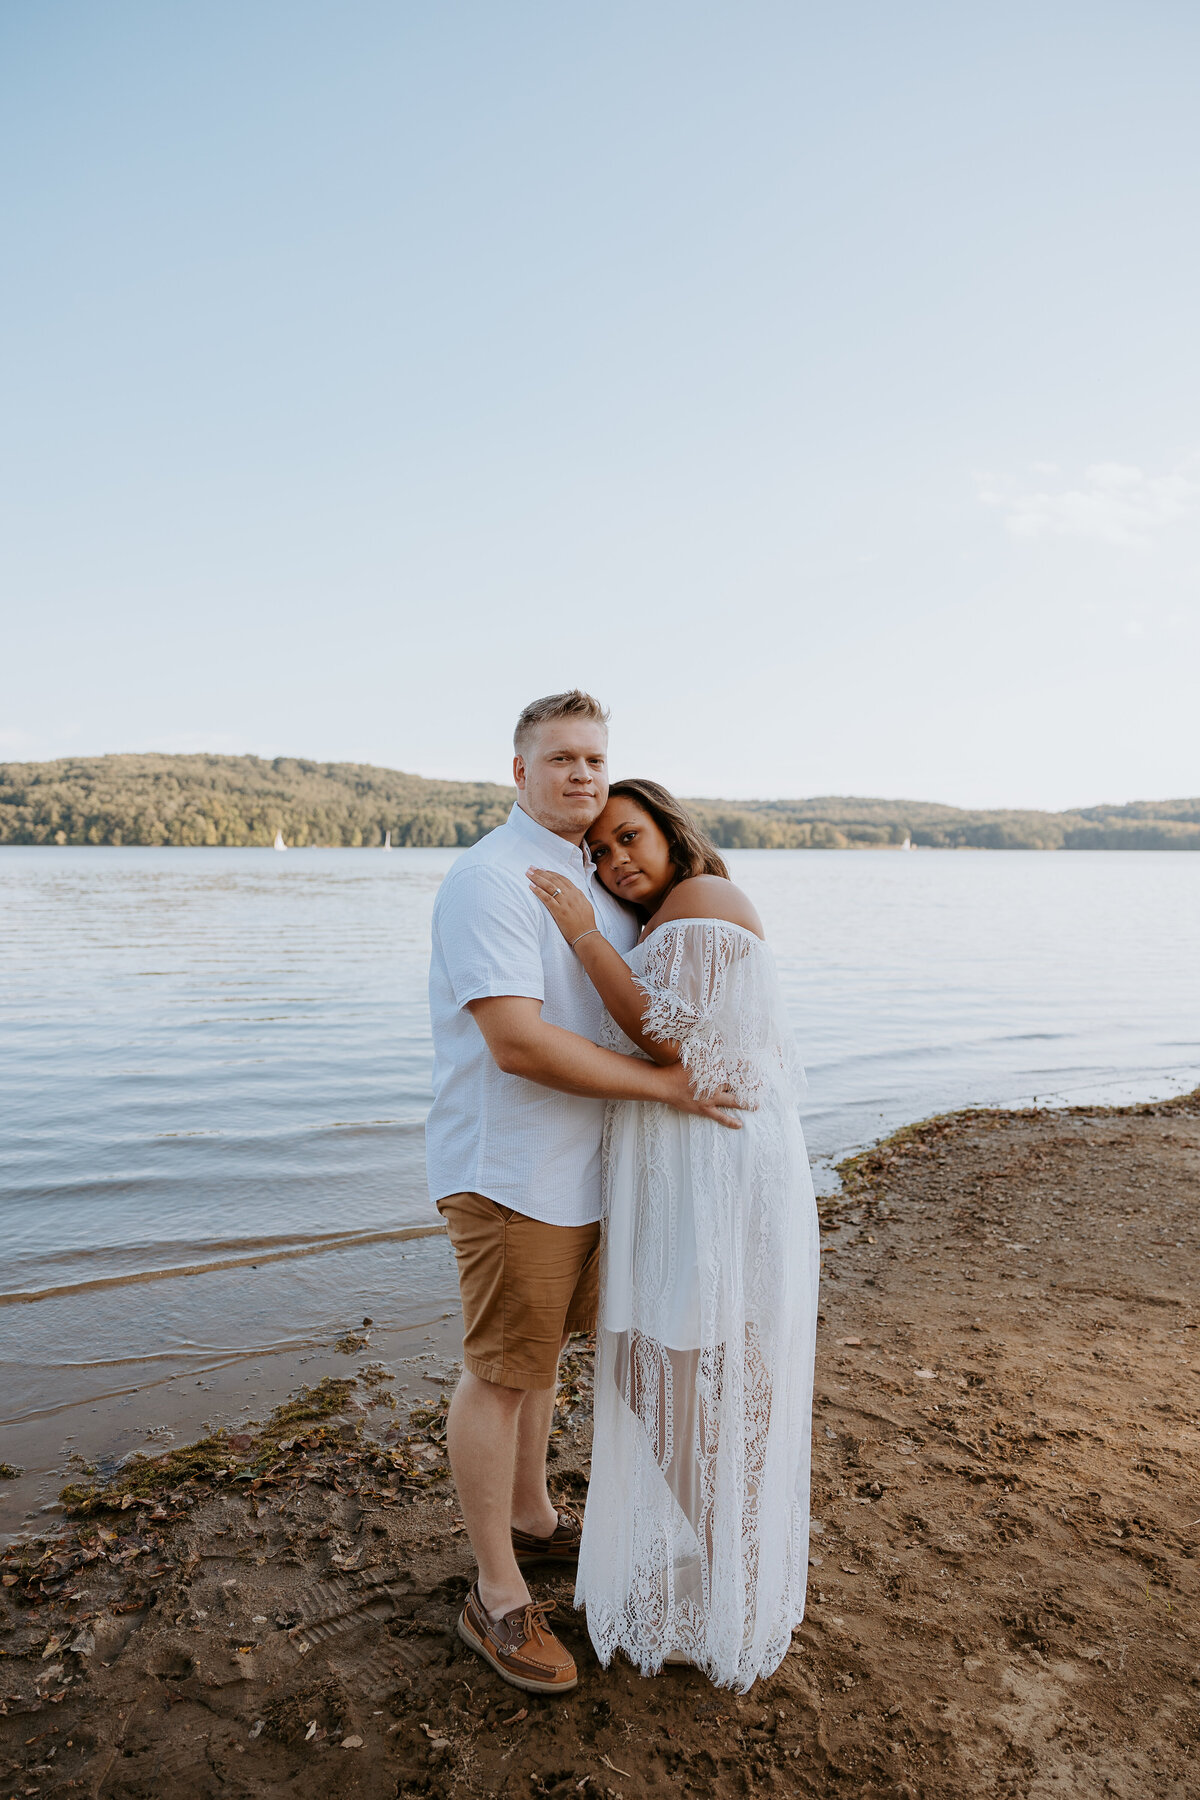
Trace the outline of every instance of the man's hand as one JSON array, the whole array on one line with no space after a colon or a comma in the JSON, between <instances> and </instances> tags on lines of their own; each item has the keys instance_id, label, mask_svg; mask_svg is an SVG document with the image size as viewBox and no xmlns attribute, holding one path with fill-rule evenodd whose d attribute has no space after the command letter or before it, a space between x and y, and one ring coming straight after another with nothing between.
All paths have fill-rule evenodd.
<instances>
[{"instance_id":1,"label":"man's hand","mask_svg":"<svg viewBox=\"0 0 1200 1800\"><path fill-rule=\"evenodd\" d=\"M740 1129L742 1122L735 1115L738 1110L755 1110L743 1106L737 1101L730 1086L723 1087L707 1100L697 1099L692 1090L690 1078L683 1063L675 1063L659 1068L658 1077L665 1091L655 1097L683 1112L705 1117L729 1129Z\"/></svg>"}]
</instances>

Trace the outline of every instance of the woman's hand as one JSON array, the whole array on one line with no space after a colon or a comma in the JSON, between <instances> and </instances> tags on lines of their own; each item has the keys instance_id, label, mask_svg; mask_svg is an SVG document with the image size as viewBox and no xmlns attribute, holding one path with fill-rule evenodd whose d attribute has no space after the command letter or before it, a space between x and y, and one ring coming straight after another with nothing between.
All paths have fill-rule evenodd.
<instances>
[{"instance_id":1,"label":"woman's hand","mask_svg":"<svg viewBox=\"0 0 1200 1800\"><path fill-rule=\"evenodd\" d=\"M532 890L550 913L566 941L570 944L583 933L595 928L596 922L593 907L582 892L566 877L549 870L532 867L526 873Z\"/></svg>"}]
</instances>

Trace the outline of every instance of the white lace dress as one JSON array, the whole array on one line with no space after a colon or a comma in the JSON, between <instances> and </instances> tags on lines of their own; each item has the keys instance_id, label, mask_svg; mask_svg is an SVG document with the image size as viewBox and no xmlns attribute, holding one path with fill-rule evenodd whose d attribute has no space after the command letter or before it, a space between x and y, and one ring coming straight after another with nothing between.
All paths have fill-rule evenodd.
<instances>
[{"instance_id":1,"label":"white lace dress","mask_svg":"<svg viewBox=\"0 0 1200 1800\"><path fill-rule=\"evenodd\" d=\"M595 1382L594 1444L576 1593L602 1664L619 1648L648 1675L673 1651L692 1661L718 1683L743 1690L778 1666L803 1615L808 1551L811 1403L819 1270L819 1224L795 1095L802 1079L771 952L753 933L721 921L694 919L667 923L629 953L628 962L649 999L646 1034L678 1041L698 1092L710 1093L726 1082L755 1105L738 1132L656 1103L610 1104L605 1131L605 1224ZM610 1020L610 1044L631 1054L635 1048Z\"/></svg>"}]
</instances>

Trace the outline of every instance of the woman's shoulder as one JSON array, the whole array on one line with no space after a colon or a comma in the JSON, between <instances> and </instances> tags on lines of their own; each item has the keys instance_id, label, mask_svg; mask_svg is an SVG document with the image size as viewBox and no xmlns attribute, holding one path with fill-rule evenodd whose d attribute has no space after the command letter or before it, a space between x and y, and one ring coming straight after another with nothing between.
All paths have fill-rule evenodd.
<instances>
[{"instance_id":1,"label":"woman's shoulder","mask_svg":"<svg viewBox=\"0 0 1200 1800\"><path fill-rule=\"evenodd\" d=\"M765 936L759 915L749 898L729 878L708 874L686 878L676 884L651 922L651 928L656 929L665 924L684 920L723 921L740 927L761 938Z\"/></svg>"}]
</instances>

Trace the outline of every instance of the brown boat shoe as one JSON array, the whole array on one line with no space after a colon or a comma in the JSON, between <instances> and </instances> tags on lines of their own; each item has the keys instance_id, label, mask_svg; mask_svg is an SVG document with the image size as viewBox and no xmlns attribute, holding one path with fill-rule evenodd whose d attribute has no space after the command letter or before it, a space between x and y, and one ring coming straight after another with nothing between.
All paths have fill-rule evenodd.
<instances>
[{"instance_id":1,"label":"brown boat shoe","mask_svg":"<svg viewBox=\"0 0 1200 1800\"><path fill-rule=\"evenodd\" d=\"M494 1620L482 1606L477 1583L471 1588L456 1630L462 1641L492 1666L507 1683L530 1693L566 1693L577 1687L577 1670L573 1658L550 1630L547 1621L554 1610L552 1604L530 1602Z\"/></svg>"},{"instance_id":2,"label":"brown boat shoe","mask_svg":"<svg viewBox=\"0 0 1200 1800\"><path fill-rule=\"evenodd\" d=\"M563 1507L558 1509L558 1522L554 1531L548 1537L539 1537L513 1528L511 1536L515 1558L518 1564L539 1560L549 1560L559 1562L575 1562L578 1558L582 1534L582 1521L574 1510Z\"/></svg>"}]
</instances>

